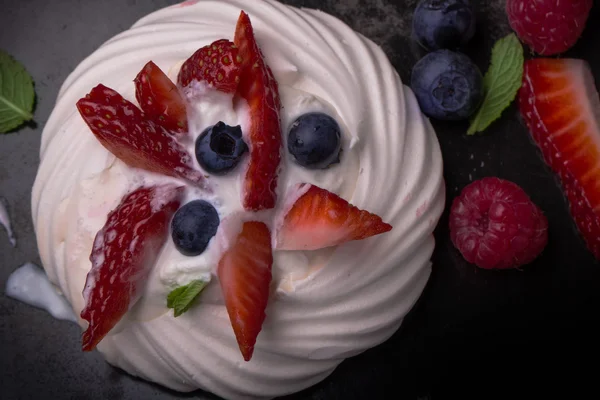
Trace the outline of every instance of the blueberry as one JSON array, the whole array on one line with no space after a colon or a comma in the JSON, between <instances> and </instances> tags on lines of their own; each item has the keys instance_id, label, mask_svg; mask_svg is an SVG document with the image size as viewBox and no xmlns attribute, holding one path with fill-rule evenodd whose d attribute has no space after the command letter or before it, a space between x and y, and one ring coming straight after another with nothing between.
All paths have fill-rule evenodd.
<instances>
[{"instance_id":1,"label":"blueberry","mask_svg":"<svg viewBox=\"0 0 600 400\"><path fill-rule=\"evenodd\" d=\"M288 136L288 150L298 164L310 169L324 169L331 165L339 162L339 157L341 150L341 139L340 128L337 122L333 118L326 114L319 112L310 112L300 116L292 123Z\"/></svg>"},{"instance_id":2,"label":"blueberry","mask_svg":"<svg viewBox=\"0 0 600 400\"><path fill-rule=\"evenodd\" d=\"M448 50L438 50L428 54L416 63L412 70L411 87L417 97L421 110L428 116L442 120L460 120L468 118L477 110L483 99L484 92L483 85L483 78L480 70L466 55Z\"/></svg>"},{"instance_id":3,"label":"blueberry","mask_svg":"<svg viewBox=\"0 0 600 400\"><path fill-rule=\"evenodd\" d=\"M207 128L196 138L195 149L196 157L201 167L207 172L218 175L222 175L232 170L239 162L244 153L248 151L248 147L242 137L242 132L240 126L230 127L221 121L213 126Z\"/></svg>"},{"instance_id":4,"label":"blueberry","mask_svg":"<svg viewBox=\"0 0 600 400\"><path fill-rule=\"evenodd\" d=\"M187 256L195 256L200 254L205 251L212 237L216 234L220 221L218 214L214 207L206 201L202 200L193 200L178 209L173 218L171 224L171 234L175 247L183 254Z\"/></svg>"},{"instance_id":5,"label":"blueberry","mask_svg":"<svg viewBox=\"0 0 600 400\"><path fill-rule=\"evenodd\" d=\"M413 19L413 35L417 42L427 50L450 49L455 50L461 48L469 42L475 33L475 14L469 0L422 0L417 6L414 12Z\"/></svg>"}]
</instances>

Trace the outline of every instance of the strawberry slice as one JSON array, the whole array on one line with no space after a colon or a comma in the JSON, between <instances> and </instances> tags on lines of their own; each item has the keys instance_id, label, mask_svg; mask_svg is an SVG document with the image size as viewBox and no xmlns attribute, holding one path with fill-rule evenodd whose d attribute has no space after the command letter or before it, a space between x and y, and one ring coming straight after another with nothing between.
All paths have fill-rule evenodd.
<instances>
[{"instance_id":1,"label":"strawberry slice","mask_svg":"<svg viewBox=\"0 0 600 400\"><path fill-rule=\"evenodd\" d=\"M277 174L281 156L282 141L279 111L281 106L278 90L278 85L270 69L263 58L262 54L254 37L253 29L248 15L242 11L239 17L233 42L239 47L239 53L243 60L240 83L237 93L249 103L251 127L247 135L250 152L249 166L246 172L243 191L243 205L245 209L255 211L274 208L276 201Z\"/></svg>"},{"instance_id":2,"label":"strawberry slice","mask_svg":"<svg viewBox=\"0 0 600 400\"><path fill-rule=\"evenodd\" d=\"M184 188L169 184L160 186L142 187L124 196L119 205L109 213L106 223L96 235L90 257L92 267L88 274L83 294L85 306L80 315L84 319L90 324L82 336L82 351L92 351L141 296L141 292L156 258L168 236L169 221L179 206L184 194Z\"/></svg>"},{"instance_id":3,"label":"strawberry slice","mask_svg":"<svg viewBox=\"0 0 600 400\"><path fill-rule=\"evenodd\" d=\"M188 131L186 104L177 87L159 67L150 60L139 73L134 80L136 91L136 98L142 110L149 119L173 133L178 134L187 133Z\"/></svg>"},{"instance_id":4,"label":"strawberry slice","mask_svg":"<svg viewBox=\"0 0 600 400\"><path fill-rule=\"evenodd\" d=\"M571 214L589 249L600 260L600 100L589 65L584 60L537 58L525 62L523 83L519 96L519 105L521 114L535 142L541 151L544 160L559 177L568 200Z\"/></svg>"},{"instance_id":5,"label":"strawberry slice","mask_svg":"<svg viewBox=\"0 0 600 400\"><path fill-rule=\"evenodd\" d=\"M292 204L290 209L284 215L283 220L278 227L275 237L275 248L279 250L314 250L337 245L350 241L363 239L390 231L393 226L384 222L378 215L359 209L337 195L314 185L304 184L299 184L293 193L301 193L300 197Z\"/></svg>"},{"instance_id":6,"label":"strawberry slice","mask_svg":"<svg viewBox=\"0 0 600 400\"><path fill-rule=\"evenodd\" d=\"M220 91L228 93L235 93L240 81L240 67L242 60L239 54L239 50L232 42L225 39L221 39L199 49L189 58L183 64L178 75L178 82L182 87L186 87L194 80L206 82L211 86Z\"/></svg>"},{"instance_id":7,"label":"strawberry slice","mask_svg":"<svg viewBox=\"0 0 600 400\"><path fill-rule=\"evenodd\" d=\"M77 107L81 115L95 136L104 147L129 166L169 176L181 178L196 186L205 187L205 178L201 172L193 168L193 160L185 148L178 143L164 128L146 119L140 110L114 90L99 83L86 97L80 99L77 103Z\"/></svg>"},{"instance_id":8,"label":"strawberry slice","mask_svg":"<svg viewBox=\"0 0 600 400\"><path fill-rule=\"evenodd\" d=\"M569 204L569 210L574 219L576 226L581 233L588 248L597 259L600 259L600 219L597 212L593 210L583 191L572 177L563 179L564 188Z\"/></svg>"},{"instance_id":9,"label":"strawberry slice","mask_svg":"<svg viewBox=\"0 0 600 400\"><path fill-rule=\"evenodd\" d=\"M223 255L219 262L217 272L225 301L226 308L238 343L239 348L245 361L249 361L252 356L256 340L266 316L265 311L268 300L273 258L271 246L271 238L269 229L263 222L250 221L243 224L241 232L234 243Z\"/></svg>"}]
</instances>

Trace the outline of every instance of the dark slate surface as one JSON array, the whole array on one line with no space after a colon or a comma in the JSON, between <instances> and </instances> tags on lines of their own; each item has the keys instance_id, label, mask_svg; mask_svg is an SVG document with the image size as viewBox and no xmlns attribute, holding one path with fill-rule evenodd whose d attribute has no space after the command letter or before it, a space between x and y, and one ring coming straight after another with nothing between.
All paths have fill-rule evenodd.
<instances>
[{"instance_id":1,"label":"dark slate surface","mask_svg":"<svg viewBox=\"0 0 600 400\"><path fill-rule=\"evenodd\" d=\"M433 274L423 296L398 333L382 345L343 363L326 381L288 399L353 399L376 398L413 399L446 399L452 394L465 398L491 399L508 392L507 399L519 398L527 392L534 398L544 398L546 393L565 388L569 394L561 398L574 398L582 386L590 389L585 398L599 398L590 375L597 373L600 291L600 266L592 257L575 231L562 193L530 141L514 105L481 137L465 137L465 123L434 123L443 149L448 202L471 180L491 175L510 179L522 186L550 218L549 244L541 257L522 271L488 272L468 266L452 246L447 233L447 214L443 215L438 228ZM8 275L25 261L39 262L30 213L30 194L37 167L40 135L61 83L73 68L103 42L124 29L149 12L175 2L162 1L3 0L0 4L0 46L25 64L35 80L37 95L36 122L16 133L0 136L0 196L7 200L19 242L14 250L0 231L0 285L3 289ZM8 298L0 288L0 399L142 399L213 398L205 393L181 395L131 377L105 363L97 351L86 355L80 351L80 331L76 325L54 319L46 313ZM415 0L321 0L291 1L286 3L320 8L337 16L382 46L406 83L409 79L411 67L420 55L409 42L410 22ZM493 41L509 32L501 0L477 0L479 22L477 36L467 51L485 72ZM583 37L567 55L586 58L592 65L596 80L600 83L600 56L597 50L600 39L600 4L596 4Z\"/></svg>"}]
</instances>

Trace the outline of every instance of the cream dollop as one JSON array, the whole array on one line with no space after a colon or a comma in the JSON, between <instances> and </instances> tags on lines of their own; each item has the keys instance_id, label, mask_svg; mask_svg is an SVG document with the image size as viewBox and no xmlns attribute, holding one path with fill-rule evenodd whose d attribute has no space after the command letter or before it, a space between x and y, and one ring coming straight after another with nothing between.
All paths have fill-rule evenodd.
<instances>
[{"instance_id":1,"label":"cream dollop","mask_svg":"<svg viewBox=\"0 0 600 400\"><path fill-rule=\"evenodd\" d=\"M64 297L58 292L56 288L48 279L44 271L33 263L28 262L22 265L10 274L6 282L5 292L7 296L38 308L44 309L54 317L58 319L76 322L77 320L70 305Z\"/></svg>"},{"instance_id":2,"label":"cream dollop","mask_svg":"<svg viewBox=\"0 0 600 400\"><path fill-rule=\"evenodd\" d=\"M200 276L211 276L214 262L209 255L196 261L182 259L168 240L155 265L143 297L98 347L109 362L131 373L182 392L200 388L230 399L270 398L305 389L328 376L340 362L390 338L420 295L430 275L430 259L434 246L433 231L443 210L445 195L440 148L431 125L421 113L411 90L403 84L381 48L332 16L317 10L293 8L274 1L227 0L188 2L151 13L101 46L73 71L63 85L42 136L41 161L32 194L32 212L41 260L49 278L64 294L78 316L83 307L83 290L94 236L123 195L133 187L163 178L129 168L101 147L78 114L74 103L99 83L113 88L134 102L133 79L149 59L174 77L182 61L202 46L221 38L232 39L240 9L249 13L258 42L279 83L282 102L282 130L284 137L291 122L303 112L318 110L332 114L343 130L342 163L324 171L309 171L293 164L286 150L282 152L284 167L279 180L280 204L285 192L299 182L309 182L333 191L360 208L376 213L393 226L393 231L371 238L316 252L274 252L274 287L251 362L242 361L216 278L206 287L198 304L177 319L165 304L169 286ZM221 196L221 214L236 212L234 198L239 199L239 182L233 180L215 191ZM200 106L193 134L212 122L211 109ZM226 113L234 122L239 116L234 109Z\"/></svg>"},{"instance_id":3,"label":"cream dollop","mask_svg":"<svg viewBox=\"0 0 600 400\"><path fill-rule=\"evenodd\" d=\"M4 199L0 197L0 223L4 228L10 242L13 247L16 247L17 242L13 231L9 213L4 203Z\"/></svg>"}]
</instances>

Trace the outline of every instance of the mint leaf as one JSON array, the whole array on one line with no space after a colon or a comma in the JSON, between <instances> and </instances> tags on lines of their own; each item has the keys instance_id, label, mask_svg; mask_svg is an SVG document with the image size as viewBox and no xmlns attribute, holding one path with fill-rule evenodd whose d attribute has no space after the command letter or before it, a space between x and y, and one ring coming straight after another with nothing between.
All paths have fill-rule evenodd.
<instances>
[{"instance_id":1,"label":"mint leaf","mask_svg":"<svg viewBox=\"0 0 600 400\"><path fill-rule=\"evenodd\" d=\"M179 287L171 291L167 297L167 308L174 308L174 316L177 317L187 311L192 306L193 302L204 288L206 287L208 283L201 280L195 280L187 285Z\"/></svg>"},{"instance_id":2,"label":"mint leaf","mask_svg":"<svg viewBox=\"0 0 600 400\"><path fill-rule=\"evenodd\" d=\"M485 93L483 102L472 120L466 135L472 135L478 132L482 132L493 122L500 117L502 113L511 103L514 99L522 83L523 67L524 63L523 48L516 34L512 33L497 41L492 50L491 62L489 68L484 77L484 89Z\"/></svg>"},{"instance_id":3,"label":"mint leaf","mask_svg":"<svg viewBox=\"0 0 600 400\"><path fill-rule=\"evenodd\" d=\"M32 78L22 65L5 52L0 49L0 133L6 133L18 127L23 123L33 118L32 113L35 95Z\"/></svg>"}]
</instances>

